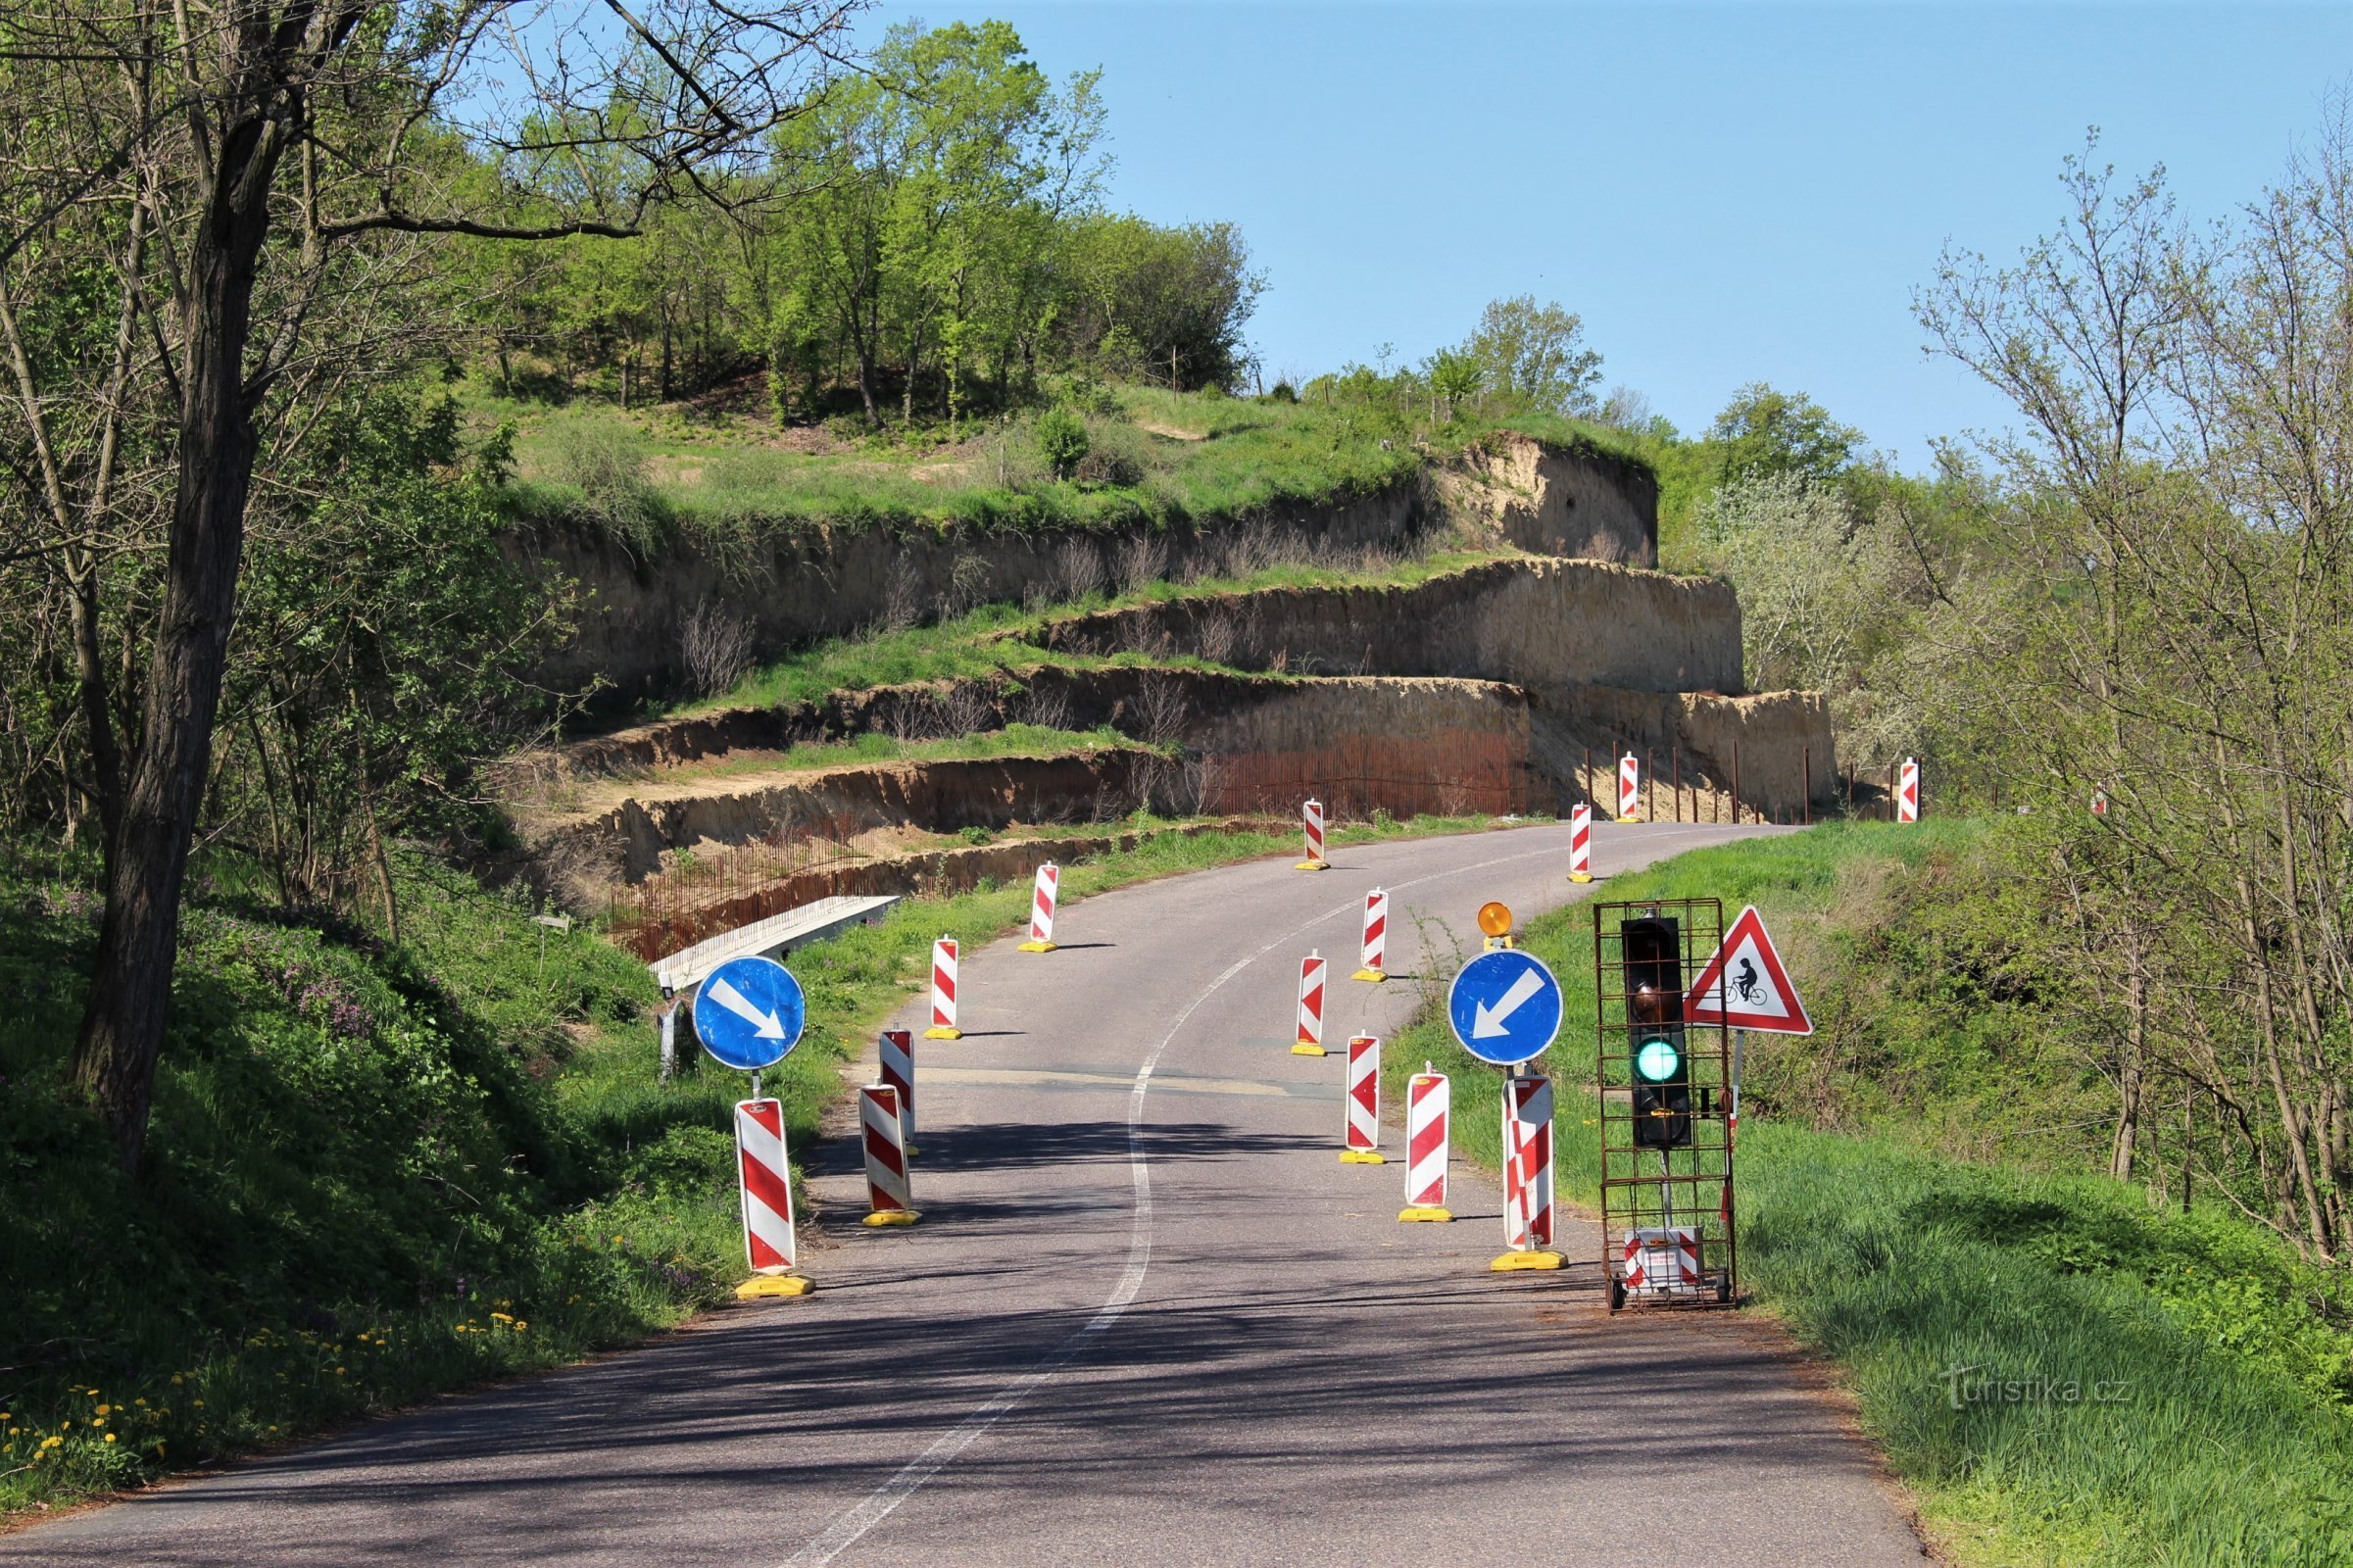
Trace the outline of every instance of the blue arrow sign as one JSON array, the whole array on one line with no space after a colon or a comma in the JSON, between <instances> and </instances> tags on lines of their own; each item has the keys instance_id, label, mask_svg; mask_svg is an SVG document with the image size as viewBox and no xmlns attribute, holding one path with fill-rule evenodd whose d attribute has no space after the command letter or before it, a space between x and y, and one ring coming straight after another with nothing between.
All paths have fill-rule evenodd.
<instances>
[{"instance_id":1,"label":"blue arrow sign","mask_svg":"<svg viewBox=\"0 0 2353 1568\"><path fill-rule=\"evenodd\" d=\"M1535 1059L1555 1041L1563 1018L1563 997L1558 981L1542 961L1523 951L1506 949L1484 953L1467 962L1454 979L1448 993L1448 1015L1453 1034L1470 1054L1493 1064L1509 1066Z\"/></svg>"},{"instance_id":2,"label":"blue arrow sign","mask_svg":"<svg viewBox=\"0 0 2353 1568\"><path fill-rule=\"evenodd\" d=\"M761 956L732 959L711 972L697 990L693 1011L695 1030L707 1052L725 1066L755 1072L782 1060L797 1044L805 1028L806 1004L800 983L782 964Z\"/></svg>"}]
</instances>

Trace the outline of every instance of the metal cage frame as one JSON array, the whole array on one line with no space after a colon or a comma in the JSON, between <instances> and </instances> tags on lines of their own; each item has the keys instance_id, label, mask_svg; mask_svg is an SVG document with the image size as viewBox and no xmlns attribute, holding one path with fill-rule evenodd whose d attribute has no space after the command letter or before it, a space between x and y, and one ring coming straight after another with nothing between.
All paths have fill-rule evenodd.
<instances>
[{"instance_id":1,"label":"metal cage frame","mask_svg":"<svg viewBox=\"0 0 2353 1568\"><path fill-rule=\"evenodd\" d=\"M1725 926L1721 899L1695 898L1593 903L1596 1019L1595 1077L1599 1145L1602 1274L1612 1314L1627 1306L1708 1306L1730 1304L1739 1298L1737 1221L1731 1137L1731 1032L1720 1022L1683 1022L1682 1048L1689 1074L1691 1138L1688 1145L1665 1150L1638 1143L1634 1108L1633 1029L1622 925L1629 919L1664 917L1676 920L1682 987L1687 991L1722 942ZM1667 1250L1675 1250L1674 1231L1695 1231L1696 1281L1686 1280L1680 1267L1661 1282L1644 1276L1629 1284L1631 1253L1639 1250L1644 1263L1658 1261L1656 1245L1643 1245L1642 1232L1668 1232Z\"/></svg>"}]
</instances>

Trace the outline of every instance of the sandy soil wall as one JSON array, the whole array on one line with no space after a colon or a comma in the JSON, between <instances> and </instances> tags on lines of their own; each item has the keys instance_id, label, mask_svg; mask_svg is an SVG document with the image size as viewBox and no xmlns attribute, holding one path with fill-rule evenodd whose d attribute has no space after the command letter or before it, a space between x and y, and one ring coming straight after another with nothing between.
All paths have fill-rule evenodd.
<instances>
[{"instance_id":1,"label":"sandy soil wall","mask_svg":"<svg viewBox=\"0 0 2353 1568\"><path fill-rule=\"evenodd\" d=\"M1679 774L1684 787L1737 795L1740 805L1780 816L1800 810L1809 794L1817 805L1831 802L1838 786L1835 742L1827 701L1819 692L1782 692L1735 698L1699 693L1665 694L1605 687L1576 687L1538 692L1532 701L1532 749L1539 775L1557 784L1559 802L1609 797L1616 757L1628 749L1647 758L1652 781L1665 787Z\"/></svg>"},{"instance_id":2,"label":"sandy soil wall","mask_svg":"<svg viewBox=\"0 0 2353 1568\"><path fill-rule=\"evenodd\" d=\"M1519 434L1503 433L1473 454L1446 492L1450 506L1478 517L1506 542L1537 555L1586 559L1647 567L1656 565L1658 488L1653 474L1633 464L1593 453L1561 451Z\"/></svg>"},{"instance_id":3,"label":"sandy soil wall","mask_svg":"<svg viewBox=\"0 0 2353 1568\"><path fill-rule=\"evenodd\" d=\"M772 748L821 715L748 711L653 727L597 741L589 759L611 768L648 768L641 793L610 810L534 834L548 880L581 900L601 886L636 882L662 871L664 853L701 846L850 840L877 829L909 826L935 832L1115 818L1142 804L1184 814L1264 810L1288 815L1310 794L1323 799L1336 818L1371 813L1528 812L1551 799L1532 766L1528 694L1503 683L1434 679L1342 678L1304 682L1201 671L1054 671L1019 695L980 688L1008 710L1046 701L1079 727L1110 722L1142 738L1162 727L1185 744L1182 759L1135 749L1056 758L891 762L784 773L662 773L662 764L711 755L700 749ZM895 689L909 701L924 689Z\"/></svg>"},{"instance_id":4,"label":"sandy soil wall","mask_svg":"<svg viewBox=\"0 0 2353 1568\"><path fill-rule=\"evenodd\" d=\"M1741 664L1740 607L1731 586L1711 579L1678 577L1590 561L1519 560L1486 563L1407 587L1306 588L1196 597L1056 620L1037 634L1046 647L1095 655L1130 651L1187 653L1247 669L1448 677L1504 681L1532 687L1605 685L1660 692L1740 690Z\"/></svg>"},{"instance_id":5,"label":"sandy soil wall","mask_svg":"<svg viewBox=\"0 0 2353 1568\"><path fill-rule=\"evenodd\" d=\"M1028 880L1045 861L1067 862L1102 854L1135 849L1146 835L1126 832L1058 836L996 845L967 847L814 868L778 879L750 892L639 920L618 933L616 941L650 962L703 940L831 896L915 895L962 892L992 878L1001 885ZM1231 824L1205 823L1165 830L1185 837L1229 830Z\"/></svg>"},{"instance_id":6,"label":"sandy soil wall","mask_svg":"<svg viewBox=\"0 0 2353 1568\"><path fill-rule=\"evenodd\" d=\"M783 531L726 552L689 535L659 559L640 562L592 525L566 522L515 528L501 538L510 559L577 579L585 591L577 638L538 671L538 679L574 690L600 675L609 684L599 703L615 706L684 688L686 676L681 628L697 607L709 602L751 623L754 658L767 658L905 614L926 622L976 604L1072 596L1074 580L1117 581L1138 571L1154 577L1222 563L1237 537L1253 529L1287 528L1333 550L1407 546L1432 518L1419 482L1359 499L1158 530L991 532L956 526L934 529L826 525Z\"/></svg>"},{"instance_id":7,"label":"sandy soil wall","mask_svg":"<svg viewBox=\"0 0 2353 1568\"><path fill-rule=\"evenodd\" d=\"M635 882L660 871L663 853L709 844L728 845L818 839L846 841L879 829L909 827L944 833L974 826L1000 829L1015 824L1114 820L1171 786L1169 763L1155 754L1132 749L1063 757L886 763L746 779L740 789L727 789L723 780L694 794L624 802L609 813L560 829L549 848L574 881Z\"/></svg>"},{"instance_id":8,"label":"sandy soil wall","mask_svg":"<svg viewBox=\"0 0 2353 1568\"><path fill-rule=\"evenodd\" d=\"M1212 811L1292 811L1309 795L1321 797L1335 817L1362 816L1379 808L1396 814L1528 813L1539 794L1531 765L1528 696L1517 688L1497 683L1432 679L1342 678L1290 685L1245 709L1212 718L1197 738L1208 760L1204 795Z\"/></svg>"}]
</instances>

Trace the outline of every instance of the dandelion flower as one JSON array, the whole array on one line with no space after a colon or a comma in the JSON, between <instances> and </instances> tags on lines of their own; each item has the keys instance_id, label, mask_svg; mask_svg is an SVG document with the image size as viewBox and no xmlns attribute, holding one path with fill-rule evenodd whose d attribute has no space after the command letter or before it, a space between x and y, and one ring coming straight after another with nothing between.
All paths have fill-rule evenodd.
<instances>
[{"instance_id":1,"label":"dandelion flower","mask_svg":"<svg viewBox=\"0 0 2353 1568\"><path fill-rule=\"evenodd\" d=\"M105 1435L104 1441L109 1444L113 1444L117 1442L117 1434L109 1433Z\"/></svg>"}]
</instances>

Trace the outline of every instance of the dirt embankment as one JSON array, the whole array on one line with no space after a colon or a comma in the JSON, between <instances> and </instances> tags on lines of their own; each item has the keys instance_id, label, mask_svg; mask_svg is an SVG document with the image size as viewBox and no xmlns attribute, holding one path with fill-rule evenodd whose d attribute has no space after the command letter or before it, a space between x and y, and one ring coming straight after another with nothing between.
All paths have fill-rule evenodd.
<instances>
[{"instance_id":1,"label":"dirt embankment","mask_svg":"<svg viewBox=\"0 0 2353 1568\"><path fill-rule=\"evenodd\" d=\"M1532 764L1528 695L1507 684L1466 680L1342 677L1284 685L1244 710L1213 712L1188 736L1208 774L1202 792L1214 810L1289 812L1309 795L1321 796L1336 817L1362 816L1382 808L1394 814L1527 813L1535 808L1540 791Z\"/></svg>"},{"instance_id":2,"label":"dirt embankment","mask_svg":"<svg viewBox=\"0 0 2353 1568\"><path fill-rule=\"evenodd\" d=\"M1536 555L1585 559L1646 567L1656 566L1658 487L1654 474L1637 464L1597 453L1564 451L1514 432L1503 432L1466 454L1457 467L1439 476L1440 492L1457 517L1473 518L1501 541Z\"/></svg>"},{"instance_id":3,"label":"dirt embankment","mask_svg":"<svg viewBox=\"0 0 2353 1568\"><path fill-rule=\"evenodd\" d=\"M845 847L897 827L938 832L1103 820L1143 806L1173 812L1293 811L1304 796L1321 793L1338 815L1530 811L1544 796L1532 772L1528 698L1519 688L1489 682L1345 678L1304 682L1188 669L1045 669L1019 687L972 681L892 688L775 710L735 710L647 726L515 763L506 779L520 829L538 860L573 902L591 902L599 889L662 874L680 850L810 841ZM1179 743L1180 755L1111 747L1058 757L906 761L791 769L761 766L761 755L813 739L844 739L879 719L907 725L918 736L978 733L1022 717L1053 717L1060 728L1109 726L1155 747Z\"/></svg>"},{"instance_id":4,"label":"dirt embankment","mask_svg":"<svg viewBox=\"0 0 2353 1568\"><path fill-rule=\"evenodd\" d=\"M558 864L576 889L639 881L664 870L664 856L701 847L819 841L844 847L871 835L911 828L925 833L1114 820L1141 807L1198 810L1184 795L1184 768L1153 752L1120 747L1058 757L895 762L748 777L724 776L635 792L608 810L555 825L538 843L542 858Z\"/></svg>"},{"instance_id":5,"label":"dirt embankment","mask_svg":"<svg viewBox=\"0 0 2353 1568\"><path fill-rule=\"evenodd\" d=\"M1133 851L1147 838L1169 832L1184 837L1270 826L1263 822L1221 821L1153 830L1056 835L985 846L967 846L843 862L784 874L742 890L699 901L689 898L644 910L615 936L624 947L651 961L709 938L833 895L940 895L966 891L989 879L1001 884L1027 881L1044 861L1068 862L1117 851Z\"/></svg>"},{"instance_id":6,"label":"dirt embankment","mask_svg":"<svg viewBox=\"0 0 2353 1568\"><path fill-rule=\"evenodd\" d=\"M1738 697L1701 693L1668 694L1591 686L1535 693L1532 708L1532 749L1538 776L1554 781L1561 808L1581 798L1613 803L1616 759L1630 750L1647 762L1644 785L1658 793L1650 814L1675 814L1672 792L1677 782L1694 797L1691 809L1702 820L1731 820L1735 808L1785 817L1832 801L1836 788L1835 742L1827 701L1819 692L1783 692Z\"/></svg>"},{"instance_id":7,"label":"dirt embankment","mask_svg":"<svg viewBox=\"0 0 2353 1568\"><path fill-rule=\"evenodd\" d=\"M751 536L688 531L658 558L639 561L606 531L584 522L543 523L508 531L501 547L513 560L577 580L585 593L575 640L535 674L558 689L577 689L600 677L606 685L600 703L615 708L686 686L684 627L700 606L746 625L755 661L872 626L929 621L981 604L1074 598L1113 582L1230 570L1285 534L1308 540L1320 551L1404 550L1415 543L1436 514L1419 481L1367 497L1277 508L1240 518L1214 518L1158 529L1147 524L1108 530L988 531L956 524L933 528L848 524L776 527Z\"/></svg>"},{"instance_id":8,"label":"dirt embankment","mask_svg":"<svg viewBox=\"0 0 2353 1568\"><path fill-rule=\"evenodd\" d=\"M1315 587L1196 597L1054 620L1034 637L1045 648L1097 655L1133 651L1191 654L1241 668L1497 680L1534 687L1604 685L1656 692L1741 690L1740 611L1731 586L1711 579L1679 577L1594 562L1540 559L1489 562L1408 586Z\"/></svg>"}]
</instances>

